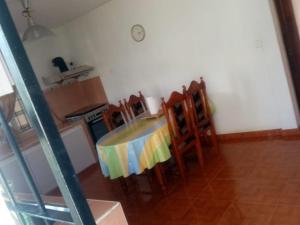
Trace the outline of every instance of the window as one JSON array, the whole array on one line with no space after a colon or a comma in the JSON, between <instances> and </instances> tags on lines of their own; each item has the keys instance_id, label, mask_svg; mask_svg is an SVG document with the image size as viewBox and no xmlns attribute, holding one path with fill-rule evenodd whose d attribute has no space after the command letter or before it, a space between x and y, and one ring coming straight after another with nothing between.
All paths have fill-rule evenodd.
<instances>
[{"instance_id":1,"label":"window","mask_svg":"<svg viewBox=\"0 0 300 225\"><path fill-rule=\"evenodd\" d=\"M31 125L30 124L27 116L25 112L23 103L18 94L17 94L15 106L14 116L13 117L11 123L14 128L21 132L24 132L31 129Z\"/></svg>"},{"instance_id":2,"label":"window","mask_svg":"<svg viewBox=\"0 0 300 225\"><path fill-rule=\"evenodd\" d=\"M46 101L40 88L23 46L8 8L5 1L0 1L0 54L3 58L14 81L19 81L16 86L18 91L27 94L21 96L23 101L28 103L29 112L33 119L32 122L35 126L40 140L48 140L46 141L41 141L41 145L63 196L65 197L66 207L59 205L45 204L40 193L20 148L17 143L4 113L0 112L0 121L1 127L7 138L9 145L18 164L33 196L33 201L29 200L16 198L16 193L12 191L6 176L0 171L0 182L5 194L6 204L11 211L16 213L16 214L21 225L30 225L26 219L41 219L42 224L48 225L57 222L80 225L95 225L93 215L86 200L76 177L75 172L62 140L57 130L49 110L45 109ZM21 129L28 129L29 123L19 98L15 117ZM4 218L0 218L2 223ZM0 63L4 62L0 59Z\"/></svg>"}]
</instances>

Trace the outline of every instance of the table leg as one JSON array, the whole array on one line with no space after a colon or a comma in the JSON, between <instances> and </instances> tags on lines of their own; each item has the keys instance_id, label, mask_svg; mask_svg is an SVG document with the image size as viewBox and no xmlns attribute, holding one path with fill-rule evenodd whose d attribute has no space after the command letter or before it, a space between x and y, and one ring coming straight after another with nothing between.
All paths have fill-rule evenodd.
<instances>
[{"instance_id":1,"label":"table leg","mask_svg":"<svg viewBox=\"0 0 300 225\"><path fill-rule=\"evenodd\" d=\"M165 181L162 171L161 165L158 162L154 168L157 179L160 185L162 190L164 191L166 190Z\"/></svg>"},{"instance_id":2,"label":"table leg","mask_svg":"<svg viewBox=\"0 0 300 225\"><path fill-rule=\"evenodd\" d=\"M127 183L124 177L121 177L117 180L119 180L122 190L126 193L128 193L129 192Z\"/></svg>"}]
</instances>

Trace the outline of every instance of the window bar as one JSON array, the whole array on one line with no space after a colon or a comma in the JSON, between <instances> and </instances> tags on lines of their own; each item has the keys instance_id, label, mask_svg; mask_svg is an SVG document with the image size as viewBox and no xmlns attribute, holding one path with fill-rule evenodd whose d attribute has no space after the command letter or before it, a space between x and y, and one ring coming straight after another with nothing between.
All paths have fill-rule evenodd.
<instances>
[{"instance_id":1,"label":"window bar","mask_svg":"<svg viewBox=\"0 0 300 225\"><path fill-rule=\"evenodd\" d=\"M37 203L30 200L27 200L19 202L15 199L13 192L4 175L1 169L0 170L0 182L2 185L3 189L7 195L9 202L6 202L7 205L9 209L13 211L16 215L18 219L22 224L23 225L28 225L22 214L24 214L28 216L29 217L33 217L45 220L49 222L51 224L53 224L53 220L55 222L60 222L66 224L74 224L72 219L70 213L69 209L63 206L64 205L45 204L45 209L46 207L47 212L49 212L47 216L38 212L37 210L39 210L39 206Z\"/></svg>"},{"instance_id":2,"label":"window bar","mask_svg":"<svg viewBox=\"0 0 300 225\"><path fill-rule=\"evenodd\" d=\"M61 211L65 209L63 208L58 206L46 205L48 213L48 216L45 216L38 211L35 203L28 202L24 202L18 203L17 208L13 207L9 202L7 204L9 209L13 211L17 211L27 216L27 218L33 219L34 218L39 220L40 221L47 221L52 224L56 223L55 222L59 223L74 225L74 223L70 213L67 210L63 211Z\"/></svg>"},{"instance_id":3,"label":"window bar","mask_svg":"<svg viewBox=\"0 0 300 225\"><path fill-rule=\"evenodd\" d=\"M47 212L44 206L44 203L35 184L34 180L31 174L24 158L12 132L1 109L0 110L0 124L2 128L3 129L7 140L15 156L27 183L33 195L39 206L41 212L46 216L47 216ZM50 225L47 220L45 224Z\"/></svg>"},{"instance_id":4,"label":"window bar","mask_svg":"<svg viewBox=\"0 0 300 225\"><path fill-rule=\"evenodd\" d=\"M83 193L71 162L51 114L47 103L45 99L27 55L5 1L0 1L0 49L22 100L31 122L37 133L44 153L66 203L70 210L73 220L76 225L96 225L91 211Z\"/></svg>"},{"instance_id":5,"label":"window bar","mask_svg":"<svg viewBox=\"0 0 300 225\"><path fill-rule=\"evenodd\" d=\"M4 190L8 196L9 199L12 205L16 208L17 208L17 203L7 181L4 176L2 171L0 168L0 181L2 184L2 186ZM26 225L26 223L22 215L17 211L13 212L15 213L19 221L22 225Z\"/></svg>"}]
</instances>

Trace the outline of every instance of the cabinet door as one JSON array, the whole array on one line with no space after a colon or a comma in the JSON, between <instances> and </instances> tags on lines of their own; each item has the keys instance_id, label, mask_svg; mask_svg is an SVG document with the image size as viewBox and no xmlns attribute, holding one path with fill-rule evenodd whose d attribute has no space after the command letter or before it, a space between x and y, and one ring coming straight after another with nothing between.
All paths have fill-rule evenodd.
<instances>
[{"instance_id":1,"label":"cabinet door","mask_svg":"<svg viewBox=\"0 0 300 225\"><path fill-rule=\"evenodd\" d=\"M33 176L40 192L41 194L45 194L57 187L57 184L52 172L40 145L39 144L34 146L25 152L25 158Z\"/></svg>"},{"instance_id":2,"label":"cabinet door","mask_svg":"<svg viewBox=\"0 0 300 225\"><path fill-rule=\"evenodd\" d=\"M11 157L2 161L1 160L0 167L3 173L10 185L12 185L12 189L14 192L21 193L30 193L30 190L25 180L22 172L14 156L11 156Z\"/></svg>"},{"instance_id":3,"label":"cabinet door","mask_svg":"<svg viewBox=\"0 0 300 225\"><path fill-rule=\"evenodd\" d=\"M93 150L90 146L87 139L86 135L81 126L77 126L77 127L71 129L67 131L62 134L62 138L74 168L76 173L79 173L85 169L97 162L96 161L95 158L92 152Z\"/></svg>"}]
</instances>

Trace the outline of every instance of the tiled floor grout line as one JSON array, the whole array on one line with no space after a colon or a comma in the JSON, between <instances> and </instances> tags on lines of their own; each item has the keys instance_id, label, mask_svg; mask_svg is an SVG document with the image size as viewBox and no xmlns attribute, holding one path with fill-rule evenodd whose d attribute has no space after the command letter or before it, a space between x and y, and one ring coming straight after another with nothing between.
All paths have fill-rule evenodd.
<instances>
[{"instance_id":1,"label":"tiled floor grout line","mask_svg":"<svg viewBox=\"0 0 300 225\"><path fill-rule=\"evenodd\" d=\"M220 169L211 180L208 180L208 184L209 184L214 181L221 172L225 167L226 166L222 166L221 168L220 166ZM220 151L219 153L219 157L222 157L220 155ZM221 152L221 149L220 150Z\"/></svg>"},{"instance_id":2,"label":"tiled floor grout line","mask_svg":"<svg viewBox=\"0 0 300 225\"><path fill-rule=\"evenodd\" d=\"M277 202L275 206L273 214L271 215L267 224L265 225L271 225L272 220L274 217L276 212L279 207L279 203Z\"/></svg>"},{"instance_id":3,"label":"tiled floor grout line","mask_svg":"<svg viewBox=\"0 0 300 225\"><path fill-rule=\"evenodd\" d=\"M220 217L217 223L217 225L219 225L221 223L224 216L230 208L238 198L238 196L237 196L232 200L231 201L229 205L228 205ZM220 169L213 178L209 181L208 182L208 186L210 186L210 185L213 181L217 180L218 175L220 174L225 167L225 166L221 167ZM278 202L277 205L275 207L273 214L271 215L269 220L266 225L270 225L270 224L275 213L277 208L278 208ZM232 179L228 178L230 179L220 179L223 180L238 180L236 179ZM257 166L257 164L255 164L254 167L255 169ZM251 205L261 205L259 204L252 204L252 202ZM250 178L250 174L254 173L253 172L253 170L249 175ZM246 203L246 204L250 204L250 203Z\"/></svg>"},{"instance_id":4,"label":"tiled floor grout line","mask_svg":"<svg viewBox=\"0 0 300 225\"><path fill-rule=\"evenodd\" d=\"M275 208L273 213L269 220L269 222L265 225L271 225L272 220L274 217L276 212L279 208L279 206L284 205L286 204L281 204L278 199L275 205ZM293 180L290 178L288 179L287 180L286 184L290 182L291 181ZM284 187L283 186L282 191L279 198L280 198L283 193L282 192L284 191ZM287 205L289 205L288 203ZM293 207L295 207L294 205Z\"/></svg>"},{"instance_id":5,"label":"tiled floor grout line","mask_svg":"<svg viewBox=\"0 0 300 225\"><path fill-rule=\"evenodd\" d=\"M300 196L297 192L297 184L287 184L295 180L299 180L297 160L292 156L300 156L296 151L300 142L286 147L292 150L291 154L287 155L282 158L281 147L277 147L273 143L266 145L266 151L260 152L264 148L259 144L252 144L247 143L243 144L237 143L238 147L232 146L222 146L220 153L213 156L209 155L206 159L207 167L201 170L196 160L191 163L190 172L187 173L188 181L185 189L177 176L172 180L171 184L171 190L167 197L168 209L158 203L157 210L167 210L175 221L160 216L155 214L149 217L149 221L142 222L143 225L153 225L152 219L158 225L166 224L170 225L179 224L199 225L201 223L208 224L220 225L224 222L230 223L236 221L237 225L240 222L263 221L262 225L271 225L279 219L281 208L285 209L285 206L292 210L297 206L300 211L300 206L296 205ZM96 198L103 196L117 200L122 197L116 184L111 185L117 190L112 193L105 191L111 188L105 183L101 191L94 188L89 188L87 192L94 195ZM139 208L134 202L141 201L134 198L129 198L124 204L128 209L133 225L140 225L141 221L135 220L134 216L139 214L143 216L143 209ZM156 191L153 196L147 197L142 196L143 206L152 208L153 204L158 202L162 196ZM102 177L98 169L94 171L97 176L92 176L90 182L87 178L87 185L98 185L105 182L101 182ZM251 168L253 164L256 169L253 173ZM176 188L172 188L173 184L176 184ZM292 167L285 169L280 167ZM144 182L140 182L143 188ZM260 220L260 216L263 216L263 220ZM293 159L290 164L289 158ZM250 213L253 208L254 214ZM291 216L288 213L287 218ZM250 212L246 211L250 208ZM252 150L255 151L252 155Z\"/></svg>"},{"instance_id":6,"label":"tiled floor grout line","mask_svg":"<svg viewBox=\"0 0 300 225\"><path fill-rule=\"evenodd\" d=\"M226 213L234 202L231 202L228 206L224 211L220 217L216 225L219 225L222 221L222 220Z\"/></svg>"},{"instance_id":7,"label":"tiled floor grout line","mask_svg":"<svg viewBox=\"0 0 300 225\"><path fill-rule=\"evenodd\" d=\"M219 170L211 180L208 180L208 184L207 185L209 189L209 185L210 186L212 182L216 180L218 176L222 171L225 167L226 166L221 166ZM229 208L233 203L232 201L226 208L222 214L220 216L218 220L217 225L220 224L223 217ZM219 157L221 157L220 155L222 150L221 148L218 154L219 154Z\"/></svg>"}]
</instances>

